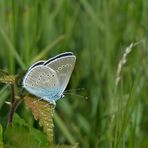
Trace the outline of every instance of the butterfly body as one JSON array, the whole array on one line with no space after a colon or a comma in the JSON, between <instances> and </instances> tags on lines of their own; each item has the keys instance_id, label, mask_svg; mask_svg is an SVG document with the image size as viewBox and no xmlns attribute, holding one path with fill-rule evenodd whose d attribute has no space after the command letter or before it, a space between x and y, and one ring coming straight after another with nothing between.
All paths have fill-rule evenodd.
<instances>
[{"instance_id":1,"label":"butterfly body","mask_svg":"<svg viewBox=\"0 0 148 148\"><path fill-rule=\"evenodd\" d=\"M68 52L60 54L59 55L50 59L46 61L40 61L32 65L28 70L24 78L23 83L24 88L30 92L30 93L47 101L51 103L55 104L55 101L63 97L64 96L63 93L68 83L75 64L76 58L71 52Z\"/></svg>"}]
</instances>

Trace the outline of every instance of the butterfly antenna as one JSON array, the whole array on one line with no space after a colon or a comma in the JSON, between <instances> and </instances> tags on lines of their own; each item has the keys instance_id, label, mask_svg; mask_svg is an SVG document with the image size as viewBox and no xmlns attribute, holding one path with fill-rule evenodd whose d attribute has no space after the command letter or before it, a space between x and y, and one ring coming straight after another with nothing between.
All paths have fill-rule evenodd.
<instances>
[{"instance_id":1,"label":"butterfly antenna","mask_svg":"<svg viewBox=\"0 0 148 148\"><path fill-rule=\"evenodd\" d=\"M67 95L67 94L70 95L75 96L87 99L89 98L86 96L84 96L72 93L68 93L66 92L65 94L65 92L62 94Z\"/></svg>"},{"instance_id":2,"label":"butterfly antenna","mask_svg":"<svg viewBox=\"0 0 148 148\"><path fill-rule=\"evenodd\" d=\"M78 88L76 89L72 89L66 90L63 92L65 92L78 91L85 90L85 88Z\"/></svg>"}]
</instances>

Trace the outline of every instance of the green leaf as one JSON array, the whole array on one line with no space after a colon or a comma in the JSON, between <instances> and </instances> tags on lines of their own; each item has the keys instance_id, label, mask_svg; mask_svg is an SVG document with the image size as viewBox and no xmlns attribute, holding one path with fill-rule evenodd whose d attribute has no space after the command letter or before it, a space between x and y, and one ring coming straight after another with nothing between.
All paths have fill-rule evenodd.
<instances>
[{"instance_id":1,"label":"green leaf","mask_svg":"<svg viewBox=\"0 0 148 148\"><path fill-rule=\"evenodd\" d=\"M62 35L60 36L50 44L45 48L41 50L43 52L41 52L33 59L31 63L33 63L38 60L45 56L49 51L51 49L65 38L65 37L66 36Z\"/></svg>"},{"instance_id":2,"label":"green leaf","mask_svg":"<svg viewBox=\"0 0 148 148\"><path fill-rule=\"evenodd\" d=\"M2 134L3 132L1 124L0 125L0 148L3 148L3 141Z\"/></svg>"},{"instance_id":3,"label":"green leaf","mask_svg":"<svg viewBox=\"0 0 148 148\"><path fill-rule=\"evenodd\" d=\"M6 72L2 70L0 70L0 82L3 83L10 84L14 84L15 82L15 76L14 75L10 75Z\"/></svg>"},{"instance_id":4,"label":"green leaf","mask_svg":"<svg viewBox=\"0 0 148 148\"><path fill-rule=\"evenodd\" d=\"M21 67L23 69L27 68L26 67L23 61L15 48L13 44L10 40L6 33L5 34L4 29L2 29L1 25L0 28L0 32L1 36L5 39L4 40L8 46L9 51L11 52L18 62L18 63Z\"/></svg>"},{"instance_id":5,"label":"green leaf","mask_svg":"<svg viewBox=\"0 0 148 148\"><path fill-rule=\"evenodd\" d=\"M31 109L35 119L40 121L39 122L40 126L43 126L44 131L47 135L48 140L50 144L53 144L53 125L54 127L53 122L53 112L54 108L52 104L50 104L47 102L43 100L39 100L37 97L31 96L33 97L29 96L25 96L24 98L26 106Z\"/></svg>"},{"instance_id":6,"label":"green leaf","mask_svg":"<svg viewBox=\"0 0 148 148\"><path fill-rule=\"evenodd\" d=\"M18 116L20 115L15 114L12 126L8 126L6 130L5 129L4 138L4 142L7 147L24 148L29 147L33 148L42 147L49 147L49 144L45 134L40 131L32 127L28 124L25 121L25 120L20 117Z\"/></svg>"}]
</instances>

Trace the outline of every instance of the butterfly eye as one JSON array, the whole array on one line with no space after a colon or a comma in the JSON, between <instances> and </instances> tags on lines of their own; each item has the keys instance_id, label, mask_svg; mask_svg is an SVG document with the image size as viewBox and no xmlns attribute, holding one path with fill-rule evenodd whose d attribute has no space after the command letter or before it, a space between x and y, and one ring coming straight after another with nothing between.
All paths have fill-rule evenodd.
<instances>
[{"instance_id":1,"label":"butterfly eye","mask_svg":"<svg viewBox=\"0 0 148 148\"><path fill-rule=\"evenodd\" d=\"M51 76L54 77L54 74Z\"/></svg>"}]
</instances>

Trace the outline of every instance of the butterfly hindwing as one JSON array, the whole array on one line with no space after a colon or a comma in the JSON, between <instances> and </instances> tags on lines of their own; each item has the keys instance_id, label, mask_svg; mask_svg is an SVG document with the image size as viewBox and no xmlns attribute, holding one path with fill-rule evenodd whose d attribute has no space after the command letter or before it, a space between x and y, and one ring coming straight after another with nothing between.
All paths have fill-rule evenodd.
<instances>
[{"instance_id":1,"label":"butterfly hindwing","mask_svg":"<svg viewBox=\"0 0 148 148\"><path fill-rule=\"evenodd\" d=\"M39 97L43 98L47 98L52 99L53 96L57 93L58 93L59 83L58 81L56 72L50 68L42 65L38 65L40 66L36 66L29 71L28 72L25 77L23 83L24 87L31 93Z\"/></svg>"}]
</instances>

